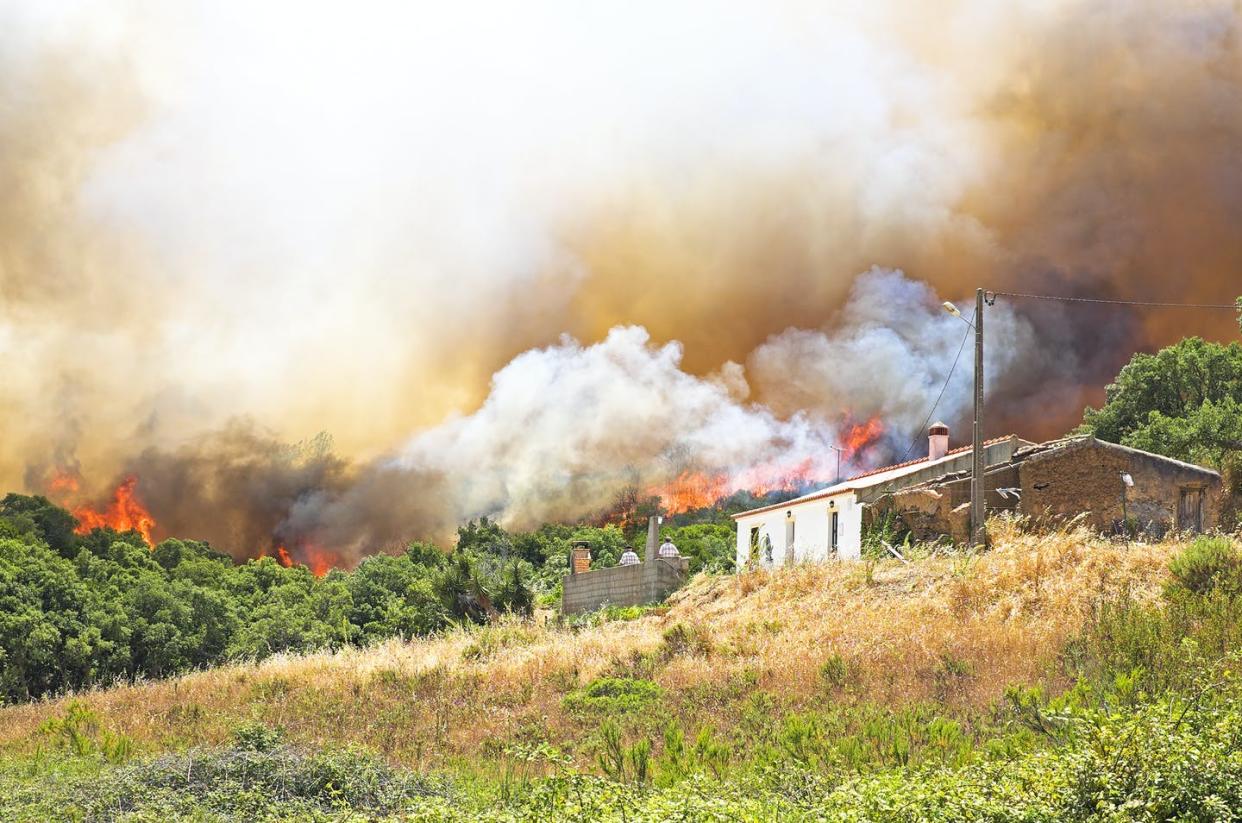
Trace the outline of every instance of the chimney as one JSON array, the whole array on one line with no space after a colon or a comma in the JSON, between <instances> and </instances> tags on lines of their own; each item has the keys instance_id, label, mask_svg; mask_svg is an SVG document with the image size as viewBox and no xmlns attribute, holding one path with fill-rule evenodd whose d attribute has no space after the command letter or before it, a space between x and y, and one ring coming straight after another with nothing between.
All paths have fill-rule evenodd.
<instances>
[{"instance_id":1,"label":"chimney","mask_svg":"<svg viewBox=\"0 0 1242 823\"><path fill-rule=\"evenodd\" d=\"M949 434L949 429L945 423L939 421L929 426L929 450L928 455L929 461L934 461L944 456L948 452Z\"/></svg>"}]
</instances>

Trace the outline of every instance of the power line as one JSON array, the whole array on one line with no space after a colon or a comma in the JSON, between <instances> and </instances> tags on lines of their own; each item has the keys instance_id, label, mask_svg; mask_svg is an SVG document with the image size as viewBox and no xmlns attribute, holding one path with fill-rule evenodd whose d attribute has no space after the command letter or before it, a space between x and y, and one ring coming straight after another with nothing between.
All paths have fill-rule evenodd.
<instances>
[{"instance_id":1,"label":"power line","mask_svg":"<svg viewBox=\"0 0 1242 823\"><path fill-rule=\"evenodd\" d=\"M929 412L919 432L915 436L900 462L904 462L918 442L922 432L926 430L929 423L944 394L958 364L966 342L973 330L974 313L963 337L957 353L940 391Z\"/></svg>"},{"instance_id":2,"label":"power line","mask_svg":"<svg viewBox=\"0 0 1242 823\"><path fill-rule=\"evenodd\" d=\"M1240 307L1238 303L1224 304L1198 304L1146 301L1077 297L1053 295L1043 295L994 291L990 291L986 294L991 297L1002 296L1017 298L1118 305L1169 308L1220 310L1238 311Z\"/></svg>"}]
</instances>

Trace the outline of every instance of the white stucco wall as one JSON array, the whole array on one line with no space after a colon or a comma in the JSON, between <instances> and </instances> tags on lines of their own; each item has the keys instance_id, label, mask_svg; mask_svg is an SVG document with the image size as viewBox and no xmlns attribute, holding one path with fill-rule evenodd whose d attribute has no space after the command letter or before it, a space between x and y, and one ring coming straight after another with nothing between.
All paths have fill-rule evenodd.
<instances>
[{"instance_id":1,"label":"white stucco wall","mask_svg":"<svg viewBox=\"0 0 1242 823\"><path fill-rule=\"evenodd\" d=\"M744 569L749 561L751 528L758 527L761 546L759 565L768 569L785 565L787 557L786 542L787 512L792 512L794 521L793 562L822 561L830 557L830 519L832 510L838 512L838 538L837 557L844 559L857 559L860 555L861 533L861 507L852 491L830 497L798 503L742 517L737 520L737 568ZM772 542L772 556L770 561L763 555L762 542L765 536ZM830 501L835 507L829 508Z\"/></svg>"}]
</instances>

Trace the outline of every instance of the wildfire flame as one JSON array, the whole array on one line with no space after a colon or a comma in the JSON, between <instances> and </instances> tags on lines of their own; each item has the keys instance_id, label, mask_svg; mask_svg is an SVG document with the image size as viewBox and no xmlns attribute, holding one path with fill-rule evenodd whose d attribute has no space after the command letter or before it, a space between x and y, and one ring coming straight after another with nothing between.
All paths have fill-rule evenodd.
<instances>
[{"instance_id":1,"label":"wildfire flame","mask_svg":"<svg viewBox=\"0 0 1242 823\"><path fill-rule=\"evenodd\" d=\"M149 546L154 546L152 532L156 524L154 518L137 497L135 491L139 477L131 475L125 478L114 491L110 503L102 510L97 510L87 505L80 505L72 510L72 514L79 522L74 532L81 535L87 534L97 528L111 528L119 532L132 530L138 532ZM76 478L72 487L76 489Z\"/></svg>"},{"instance_id":2,"label":"wildfire flame","mask_svg":"<svg viewBox=\"0 0 1242 823\"><path fill-rule=\"evenodd\" d=\"M341 564L341 560L335 553L320 546L310 543L295 546L292 551L282 542L276 542L273 551L275 559L284 567L291 568L297 565L305 565L315 577L323 577L333 568ZM264 550L259 553L260 558L268 556L267 552Z\"/></svg>"},{"instance_id":3,"label":"wildfire flame","mask_svg":"<svg viewBox=\"0 0 1242 823\"><path fill-rule=\"evenodd\" d=\"M852 458L861 451L865 450L876 444L885 431L882 421L876 416L861 423L848 425L841 439L841 444L847 453L847 457Z\"/></svg>"},{"instance_id":4,"label":"wildfire flame","mask_svg":"<svg viewBox=\"0 0 1242 823\"><path fill-rule=\"evenodd\" d=\"M646 494L659 497L665 513L676 514L710 506L738 491L748 491L756 497L763 497L776 492L798 491L825 481L822 468L828 461L819 464L811 457L792 465L776 461L746 469L740 472L713 474L690 470L684 471L669 483L649 488ZM852 461L879 442L885 431L882 421L876 416L859 423L849 423L843 428L840 440L844 461Z\"/></svg>"}]
</instances>

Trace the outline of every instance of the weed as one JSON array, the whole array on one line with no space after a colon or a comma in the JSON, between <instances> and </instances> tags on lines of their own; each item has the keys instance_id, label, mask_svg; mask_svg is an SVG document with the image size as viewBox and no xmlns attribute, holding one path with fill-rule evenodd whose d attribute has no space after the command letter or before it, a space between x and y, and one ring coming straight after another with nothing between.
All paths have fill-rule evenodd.
<instances>
[{"instance_id":1,"label":"weed","mask_svg":"<svg viewBox=\"0 0 1242 823\"><path fill-rule=\"evenodd\" d=\"M844 658L838 653L832 653L821 665L819 669L819 675L822 682L829 690L836 690L845 686L850 674L850 669Z\"/></svg>"},{"instance_id":2,"label":"weed","mask_svg":"<svg viewBox=\"0 0 1242 823\"><path fill-rule=\"evenodd\" d=\"M575 690L566 695L563 702L567 710L575 714L604 716L634 714L643 711L662 698L664 692L656 683L643 679L621 678L599 678L586 686Z\"/></svg>"}]
</instances>

